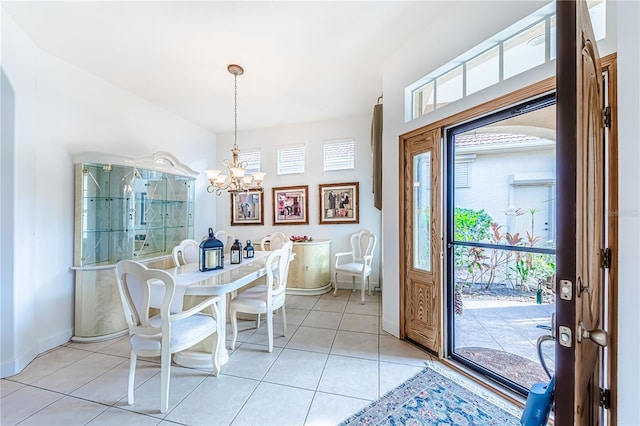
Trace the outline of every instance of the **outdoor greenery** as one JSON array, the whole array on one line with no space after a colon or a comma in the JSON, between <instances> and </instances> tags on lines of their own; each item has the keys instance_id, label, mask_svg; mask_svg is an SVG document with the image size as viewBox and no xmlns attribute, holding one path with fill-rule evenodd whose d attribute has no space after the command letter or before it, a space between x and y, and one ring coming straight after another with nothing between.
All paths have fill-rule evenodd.
<instances>
[{"instance_id":1,"label":"outdoor greenery","mask_svg":"<svg viewBox=\"0 0 640 426\"><path fill-rule=\"evenodd\" d=\"M504 283L525 291L536 289L543 284L550 283L555 275L555 256L547 254L457 245L454 250L456 273L457 277L456 288L471 288L475 286L485 290L489 289L496 283ZM535 209L517 211L516 215L531 214L531 233L527 230L523 236L519 233L512 234L503 231L504 226L493 220L493 218L483 210L477 210L462 208L456 208L454 215L454 237L457 242L483 242L495 245L554 248L549 244L540 244L540 237L533 235Z\"/></svg>"}]
</instances>

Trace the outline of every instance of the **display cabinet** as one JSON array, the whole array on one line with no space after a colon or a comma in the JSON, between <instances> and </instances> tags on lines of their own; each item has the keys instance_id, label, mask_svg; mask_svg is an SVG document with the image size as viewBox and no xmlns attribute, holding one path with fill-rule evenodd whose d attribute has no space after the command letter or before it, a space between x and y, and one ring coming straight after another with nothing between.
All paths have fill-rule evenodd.
<instances>
[{"instance_id":1,"label":"display cabinet","mask_svg":"<svg viewBox=\"0 0 640 426\"><path fill-rule=\"evenodd\" d=\"M195 180L198 173L180 162L170 153L159 152L151 156L137 158L91 153L75 156L75 215L74 268L76 275L76 309L74 341L93 341L111 337L126 329L115 281L114 269L117 262L124 259L134 259L162 269L173 266L170 252L181 240L194 237L194 214Z\"/></svg>"}]
</instances>

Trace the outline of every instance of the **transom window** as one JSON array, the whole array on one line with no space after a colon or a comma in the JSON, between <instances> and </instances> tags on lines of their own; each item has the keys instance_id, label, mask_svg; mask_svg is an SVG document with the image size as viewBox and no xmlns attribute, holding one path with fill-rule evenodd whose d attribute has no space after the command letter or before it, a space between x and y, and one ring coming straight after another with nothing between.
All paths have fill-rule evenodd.
<instances>
[{"instance_id":1,"label":"transom window","mask_svg":"<svg viewBox=\"0 0 640 426\"><path fill-rule=\"evenodd\" d=\"M495 84L538 66L555 60L556 28L555 3L551 3L461 55L448 63L405 88L406 105L410 106L405 110L405 121L410 121ZM587 0L596 39L600 40L606 36L606 0Z\"/></svg>"}]
</instances>

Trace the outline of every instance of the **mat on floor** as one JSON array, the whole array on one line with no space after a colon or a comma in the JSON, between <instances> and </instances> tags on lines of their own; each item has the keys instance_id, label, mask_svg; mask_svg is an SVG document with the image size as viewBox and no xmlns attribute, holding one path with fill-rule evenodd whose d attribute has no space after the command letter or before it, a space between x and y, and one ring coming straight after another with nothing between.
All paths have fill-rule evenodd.
<instances>
[{"instance_id":1,"label":"mat on floor","mask_svg":"<svg viewBox=\"0 0 640 426\"><path fill-rule=\"evenodd\" d=\"M440 373L432 366L428 366L419 373L382 397L342 422L341 425L434 425L495 426L520 425L520 414L516 409L503 404L492 394L475 389L471 391L472 386L465 387L457 381Z\"/></svg>"}]
</instances>

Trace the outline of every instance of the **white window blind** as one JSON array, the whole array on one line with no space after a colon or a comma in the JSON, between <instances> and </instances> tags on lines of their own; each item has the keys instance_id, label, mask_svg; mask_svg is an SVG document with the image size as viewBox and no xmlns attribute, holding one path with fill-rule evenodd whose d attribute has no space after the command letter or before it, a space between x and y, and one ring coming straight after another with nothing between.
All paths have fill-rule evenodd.
<instances>
[{"instance_id":1,"label":"white window blind","mask_svg":"<svg viewBox=\"0 0 640 426\"><path fill-rule=\"evenodd\" d=\"M455 188L471 188L470 175L471 162L456 162L455 167Z\"/></svg>"},{"instance_id":2,"label":"white window blind","mask_svg":"<svg viewBox=\"0 0 640 426\"><path fill-rule=\"evenodd\" d=\"M246 169L248 174L249 173L260 171L261 163L261 153L260 149L254 149L252 150L240 151L239 156L239 162L241 163L246 161L247 165Z\"/></svg>"},{"instance_id":3,"label":"white window blind","mask_svg":"<svg viewBox=\"0 0 640 426\"><path fill-rule=\"evenodd\" d=\"M299 145L284 146L277 149L277 175L287 174L304 173L305 169L305 144Z\"/></svg>"},{"instance_id":4,"label":"white window blind","mask_svg":"<svg viewBox=\"0 0 640 426\"><path fill-rule=\"evenodd\" d=\"M354 169L355 149L355 143L353 137L351 139L328 141L323 144L324 171L329 171L350 169Z\"/></svg>"}]
</instances>

